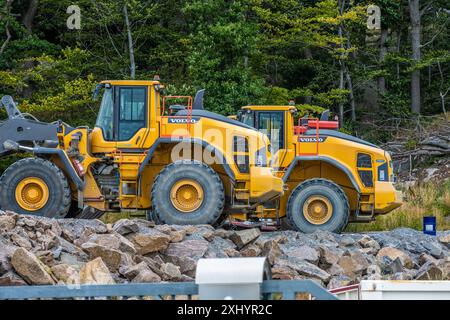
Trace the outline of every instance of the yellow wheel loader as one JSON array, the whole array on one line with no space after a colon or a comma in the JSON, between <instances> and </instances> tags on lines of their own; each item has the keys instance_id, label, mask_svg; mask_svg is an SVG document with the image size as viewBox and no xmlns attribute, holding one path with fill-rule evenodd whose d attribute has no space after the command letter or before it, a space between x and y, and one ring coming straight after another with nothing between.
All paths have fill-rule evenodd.
<instances>
[{"instance_id":1,"label":"yellow wheel loader","mask_svg":"<svg viewBox=\"0 0 450 320\"><path fill-rule=\"evenodd\" d=\"M260 204L279 198L283 191L283 180L272 173L268 138L250 126L217 114L203 110L203 91L199 91L195 98L178 96L163 96L163 86L157 81L104 81L96 87L95 96L102 94L100 109L95 127L72 127L61 121L50 123L41 122L29 115L22 114L10 96L2 97L2 103L8 113L8 119L0 124L0 156L21 152L29 153L33 156L15 162L0 176L0 205L3 210L12 210L21 214L31 214L59 218L70 216L85 218L96 218L107 212L117 212L123 210L146 210L152 219L162 223L179 224L220 224L229 214L242 211L255 212Z\"/></svg>"},{"instance_id":2,"label":"yellow wheel loader","mask_svg":"<svg viewBox=\"0 0 450 320\"><path fill-rule=\"evenodd\" d=\"M392 162L389 153L371 143L338 131L338 121L328 121L329 111L322 114L321 119L300 118L295 124L297 111L296 106L244 106L237 115L237 119L267 135L271 141L272 165L275 174L283 179L287 189L279 202L267 203L259 209L256 219L276 219L286 217L291 226L300 231L309 233L319 229L335 232L341 232L349 222L368 222L373 220L376 215L388 213L401 205L401 193L395 190ZM248 214L235 215L236 219L246 220L253 217Z\"/></svg>"}]
</instances>

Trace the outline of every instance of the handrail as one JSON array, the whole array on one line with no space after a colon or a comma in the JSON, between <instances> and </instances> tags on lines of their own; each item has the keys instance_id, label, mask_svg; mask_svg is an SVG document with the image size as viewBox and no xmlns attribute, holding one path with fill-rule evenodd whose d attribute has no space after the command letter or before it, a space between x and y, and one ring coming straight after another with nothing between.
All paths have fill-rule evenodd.
<instances>
[{"instance_id":1,"label":"handrail","mask_svg":"<svg viewBox=\"0 0 450 320\"><path fill-rule=\"evenodd\" d=\"M88 285L64 285L22 286L0 286L0 299L16 300L17 299L57 299L80 298L111 297L139 297L150 296L158 298L165 296L177 296L181 295L190 297L198 295L198 285L193 282L174 282L170 283L131 283L107 285L90 284ZM265 280L261 285L261 292L265 299L273 299L275 294L281 294L281 298L286 300L291 299L295 299L297 293L308 293L318 300L337 300L336 296L329 292L312 280Z\"/></svg>"}]
</instances>

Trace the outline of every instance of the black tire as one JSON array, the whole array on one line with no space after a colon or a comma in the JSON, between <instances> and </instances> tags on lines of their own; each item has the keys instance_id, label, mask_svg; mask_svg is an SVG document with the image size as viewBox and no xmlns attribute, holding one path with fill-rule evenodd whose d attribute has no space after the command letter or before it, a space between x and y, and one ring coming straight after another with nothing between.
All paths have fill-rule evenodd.
<instances>
[{"instance_id":1,"label":"black tire","mask_svg":"<svg viewBox=\"0 0 450 320\"><path fill-rule=\"evenodd\" d=\"M297 186L293 191L289 198L287 206L287 214L289 221L293 228L304 233L312 233L318 230L322 230L337 233L341 233L348 223L349 213L349 204L347 196L340 186L330 180L322 179L310 179L312 180L307 180ZM331 217L324 224L314 224L307 220L303 213L303 207L305 203L311 196L321 196L327 198L331 204L333 209Z\"/></svg>"},{"instance_id":2,"label":"black tire","mask_svg":"<svg viewBox=\"0 0 450 320\"><path fill-rule=\"evenodd\" d=\"M153 185L151 194L153 211L152 216L156 223L185 225L206 224L214 225L218 222L223 210L225 197L223 184L218 175L212 168L201 162L194 160L181 160L168 165L160 173L156 178ZM184 179L189 179L194 181L202 187L204 196L201 205L194 211L188 213L178 210L172 203L170 193L174 184Z\"/></svg>"},{"instance_id":3,"label":"black tire","mask_svg":"<svg viewBox=\"0 0 450 320\"><path fill-rule=\"evenodd\" d=\"M0 205L3 210L10 210L20 214L27 214L47 217L52 218L62 218L66 216L71 205L71 191L67 180L64 174L56 165L49 161L39 158L25 158L14 163L9 167L5 171L0 178ZM22 208L18 203L15 196L15 192L16 188L21 181L29 177L35 177L44 181L47 186L49 193L48 199L44 206L38 210L34 211L28 211Z\"/></svg>"}]
</instances>

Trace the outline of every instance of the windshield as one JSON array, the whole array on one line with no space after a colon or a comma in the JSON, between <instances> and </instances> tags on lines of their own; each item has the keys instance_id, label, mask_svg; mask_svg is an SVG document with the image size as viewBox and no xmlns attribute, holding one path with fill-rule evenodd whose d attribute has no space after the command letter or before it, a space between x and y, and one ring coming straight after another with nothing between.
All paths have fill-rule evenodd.
<instances>
[{"instance_id":1,"label":"windshield","mask_svg":"<svg viewBox=\"0 0 450 320\"><path fill-rule=\"evenodd\" d=\"M105 140L113 140L113 103L112 88L105 88L101 104L100 109L96 123L96 127L101 128L103 132L103 136Z\"/></svg>"},{"instance_id":2,"label":"windshield","mask_svg":"<svg viewBox=\"0 0 450 320\"><path fill-rule=\"evenodd\" d=\"M241 117L241 122L252 127L254 127L254 112L244 112Z\"/></svg>"}]
</instances>

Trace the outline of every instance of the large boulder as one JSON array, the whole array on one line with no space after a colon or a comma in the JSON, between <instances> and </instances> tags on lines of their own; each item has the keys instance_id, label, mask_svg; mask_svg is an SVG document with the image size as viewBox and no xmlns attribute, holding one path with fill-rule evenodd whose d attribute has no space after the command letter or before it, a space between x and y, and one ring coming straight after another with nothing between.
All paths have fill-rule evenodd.
<instances>
[{"instance_id":1,"label":"large boulder","mask_svg":"<svg viewBox=\"0 0 450 320\"><path fill-rule=\"evenodd\" d=\"M334 248L331 248L327 246L321 245L319 248L320 257L319 260L319 265L322 269L326 269L338 263L339 259L342 254Z\"/></svg>"},{"instance_id":2,"label":"large boulder","mask_svg":"<svg viewBox=\"0 0 450 320\"><path fill-rule=\"evenodd\" d=\"M442 269L437 266L434 262L430 261L429 261L422 265L421 267L417 272L415 276L416 281L417 280L444 280L444 277Z\"/></svg>"},{"instance_id":3,"label":"large boulder","mask_svg":"<svg viewBox=\"0 0 450 320\"><path fill-rule=\"evenodd\" d=\"M285 265L274 265L271 270L273 279L282 280L292 280L297 278L298 277L298 273L296 271L289 267Z\"/></svg>"},{"instance_id":4,"label":"large boulder","mask_svg":"<svg viewBox=\"0 0 450 320\"><path fill-rule=\"evenodd\" d=\"M52 274L60 281L62 281L67 284L79 284L80 280L79 277L79 273L77 270L66 264L57 264L59 265L54 265L51 269Z\"/></svg>"},{"instance_id":5,"label":"large boulder","mask_svg":"<svg viewBox=\"0 0 450 320\"><path fill-rule=\"evenodd\" d=\"M84 264L80 271L79 275L81 284L115 284L115 282L111 275L109 270L105 264L100 257L95 259Z\"/></svg>"},{"instance_id":6,"label":"large boulder","mask_svg":"<svg viewBox=\"0 0 450 320\"><path fill-rule=\"evenodd\" d=\"M339 266L343 269L346 276L351 277L359 276L365 273L369 265L367 259L359 252L355 251L353 252L348 252L340 258L338 262Z\"/></svg>"},{"instance_id":7,"label":"large boulder","mask_svg":"<svg viewBox=\"0 0 450 320\"><path fill-rule=\"evenodd\" d=\"M17 248L11 258L11 263L15 271L28 283L34 285L49 285L56 283L47 271L45 266L42 262L38 260L36 256L30 252L22 248Z\"/></svg>"},{"instance_id":8,"label":"large boulder","mask_svg":"<svg viewBox=\"0 0 450 320\"><path fill-rule=\"evenodd\" d=\"M253 229L247 229L233 232L230 236L229 238L236 244L239 249L243 248L246 245L260 236L261 233L259 229L255 228L251 228Z\"/></svg>"},{"instance_id":9,"label":"large boulder","mask_svg":"<svg viewBox=\"0 0 450 320\"><path fill-rule=\"evenodd\" d=\"M127 219L121 219L114 223L112 230L118 233L119 234L124 236L131 233L135 233L139 231L139 226L135 221Z\"/></svg>"},{"instance_id":10,"label":"large boulder","mask_svg":"<svg viewBox=\"0 0 450 320\"><path fill-rule=\"evenodd\" d=\"M87 242L82 245L83 250L89 253L90 259L94 259L98 257L102 258L103 261L107 266L111 272L117 271L120 265L122 258L123 253L117 250L113 249L91 242Z\"/></svg>"},{"instance_id":11,"label":"large boulder","mask_svg":"<svg viewBox=\"0 0 450 320\"><path fill-rule=\"evenodd\" d=\"M179 243L171 243L163 253L168 256L184 257L188 257L198 259L204 256L207 251L209 246L209 242L205 240L186 240Z\"/></svg>"},{"instance_id":12,"label":"large boulder","mask_svg":"<svg viewBox=\"0 0 450 320\"><path fill-rule=\"evenodd\" d=\"M170 242L171 238L170 236L157 230L152 230L149 232L144 234L140 233L133 234L130 239L136 247L139 254L144 255L155 252L161 251L167 248Z\"/></svg>"},{"instance_id":13,"label":"large boulder","mask_svg":"<svg viewBox=\"0 0 450 320\"><path fill-rule=\"evenodd\" d=\"M18 234L15 233L11 235L11 239L15 245L16 245L23 248L28 251L32 249L33 247L33 246L30 240Z\"/></svg>"},{"instance_id":14,"label":"large boulder","mask_svg":"<svg viewBox=\"0 0 450 320\"><path fill-rule=\"evenodd\" d=\"M280 258L276 259L275 264L281 266L288 267L296 271L300 275L308 278L317 279L325 283L330 279L331 275L325 271L313 264L308 262L294 257L289 258L285 259Z\"/></svg>"},{"instance_id":15,"label":"large boulder","mask_svg":"<svg viewBox=\"0 0 450 320\"><path fill-rule=\"evenodd\" d=\"M171 263L165 263L161 265L160 270L163 274L163 280L175 281L179 281L182 277L181 270L180 272L180 267L175 265Z\"/></svg>"},{"instance_id":16,"label":"large boulder","mask_svg":"<svg viewBox=\"0 0 450 320\"><path fill-rule=\"evenodd\" d=\"M379 262L381 262L383 258L383 257L387 257L393 261L397 258L399 258L403 266L410 269L414 267L414 263L410 256L406 253L401 250L398 249L393 247L382 247L384 248L380 249L376 257Z\"/></svg>"},{"instance_id":17,"label":"large boulder","mask_svg":"<svg viewBox=\"0 0 450 320\"><path fill-rule=\"evenodd\" d=\"M306 245L303 245L299 247L288 247L287 249L283 249L284 254L285 254L290 257L295 257L301 260L304 260L317 265L319 260L319 252L315 249L310 246Z\"/></svg>"},{"instance_id":18,"label":"large boulder","mask_svg":"<svg viewBox=\"0 0 450 320\"><path fill-rule=\"evenodd\" d=\"M254 244L249 244L240 251L241 255L244 257L258 257L261 253L262 251L260 247Z\"/></svg>"}]
</instances>

